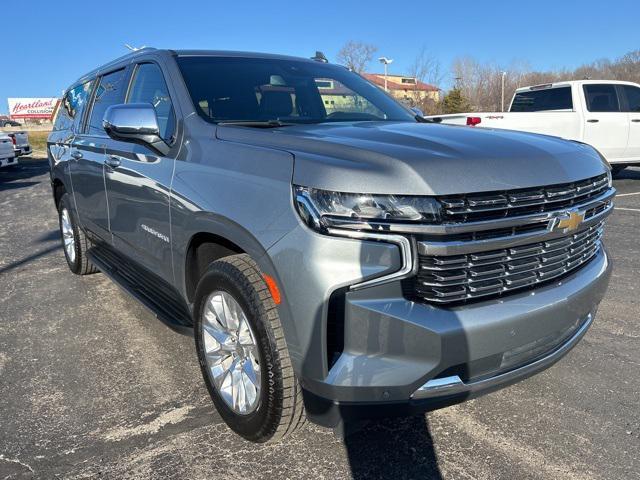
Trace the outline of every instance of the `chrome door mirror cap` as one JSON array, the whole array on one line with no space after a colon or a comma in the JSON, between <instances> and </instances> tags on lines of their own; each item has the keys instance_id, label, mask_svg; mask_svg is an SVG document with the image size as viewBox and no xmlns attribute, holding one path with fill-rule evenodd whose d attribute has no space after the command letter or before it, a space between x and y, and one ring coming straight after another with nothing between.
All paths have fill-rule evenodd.
<instances>
[{"instance_id":1,"label":"chrome door mirror cap","mask_svg":"<svg viewBox=\"0 0 640 480\"><path fill-rule=\"evenodd\" d=\"M115 140L137 143L148 146L165 156L169 151L169 147L165 141L160 137L160 132L155 110L153 106L149 103L133 103L129 104L119 104L110 106L106 111L103 118L103 127L108 135Z\"/></svg>"}]
</instances>

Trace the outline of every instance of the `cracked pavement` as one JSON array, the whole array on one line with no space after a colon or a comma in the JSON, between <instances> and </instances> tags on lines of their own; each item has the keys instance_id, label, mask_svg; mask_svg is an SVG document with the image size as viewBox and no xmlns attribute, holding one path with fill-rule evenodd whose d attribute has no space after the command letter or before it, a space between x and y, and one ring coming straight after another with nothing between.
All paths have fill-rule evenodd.
<instances>
[{"instance_id":1,"label":"cracked pavement","mask_svg":"<svg viewBox=\"0 0 640 480\"><path fill-rule=\"evenodd\" d=\"M640 327L638 323L640 256L640 195L620 196L616 204L623 208L610 218L606 236L607 246L616 264L610 288L594 325L580 344L559 363L543 373L507 389L458 406L433 412L423 417L379 422L343 441L328 430L310 424L282 444L262 446L247 443L229 431L214 410L201 378L192 339L171 331L101 274L79 277L68 271L60 245L56 215L48 182L48 166L45 159L23 159L17 168L0 170L0 444L0 478L16 479L149 478L292 478L551 479L640 479ZM620 193L640 192L640 169L630 169L615 183Z\"/></svg>"}]
</instances>

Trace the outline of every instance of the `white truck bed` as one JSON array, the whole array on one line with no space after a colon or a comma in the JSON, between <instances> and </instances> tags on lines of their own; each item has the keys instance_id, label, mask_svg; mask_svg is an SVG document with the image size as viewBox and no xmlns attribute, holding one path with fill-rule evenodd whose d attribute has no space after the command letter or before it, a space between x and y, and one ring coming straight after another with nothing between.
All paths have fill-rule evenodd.
<instances>
[{"instance_id":1,"label":"white truck bed","mask_svg":"<svg viewBox=\"0 0 640 480\"><path fill-rule=\"evenodd\" d=\"M589 144L596 148L608 161L619 169L629 165L640 165L640 85L630 82L595 80L563 82L520 88L516 92L510 106L510 112L473 112L425 117L437 122L456 125L468 125L476 127L505 129L556 136Z\"/></svg>"}]
</instances>

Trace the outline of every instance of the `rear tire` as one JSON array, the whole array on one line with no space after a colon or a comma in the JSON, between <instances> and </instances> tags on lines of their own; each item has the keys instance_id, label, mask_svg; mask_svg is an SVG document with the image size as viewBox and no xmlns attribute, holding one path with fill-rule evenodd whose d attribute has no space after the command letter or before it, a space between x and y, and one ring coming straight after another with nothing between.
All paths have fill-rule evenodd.
<instances>
[{"instance_id":1,"label":"rear tire","mask_svg":"<svg viewBox=\"0 0 640 480\"><path fill-rule=\"evenodd\" d=\"M624 165L613 165L612 168L612 176L617 176L627 167Z\"/></svg>"},{"instance_id":2,"label":"rear tire","mask_svg":"<svg viewBox=\"0 0 640 480\"><path fill-rule=\"evenodd\" d=\"M98 269L88 260L87 253L92 244L78 225L72 206L71 198L69 194L65 193L61 198L58 205L60 230L65 257L70 270L77 275L85 275L98 272Z\"/></svg>"},{"instance_id":3,"label":"rear tire","mask_svg":"<svg viewBox=\"0 0 640 480\"><path fill-rule=\"evenodd\" d=\"M194 314L195 322L195 340L198 357L205 383L218 412L232 430L247 440L254 442L276 442L292 433L305 423L305 415L301 391L292 367L276 305L257 265L247 253L223 258L212 263L202 277L197 288ZM249 374L258 372L258 381L247 387L244 366L255 357L255 370L249 365ZM240 328L225 328L231 325L241 325L247 322L249 327L243 336ZM242 354L248 343L257 355ZM226 311L238 321L226 321ZM232 389L236 387L235 378L240 378L237 395ZM224 300L224 306L232 303L232 307L220 307L219 301ZM240 337L251 340L243 342Z\"/></svg>"}]
</instances>

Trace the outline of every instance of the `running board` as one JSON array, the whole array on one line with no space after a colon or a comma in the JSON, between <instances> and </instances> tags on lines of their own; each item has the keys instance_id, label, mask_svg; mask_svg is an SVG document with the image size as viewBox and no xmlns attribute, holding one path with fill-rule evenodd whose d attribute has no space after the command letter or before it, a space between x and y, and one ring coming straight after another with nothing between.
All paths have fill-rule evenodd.
<instances>
[{"instance_id":1,"label":"running board","mask_svg":"<svg viewBox=\"0 0 640 480\"><path fill-rule=\"evenodd\" d=\"M126 259L109 247L104 245L94 245L88 252L88 258L97 268L111 279L121 288L140 302L160 320L173 330L185 335L193 336L193 327L190 313L188 308L175 289L154 274Z\"/></svg>"}]
</instances>

